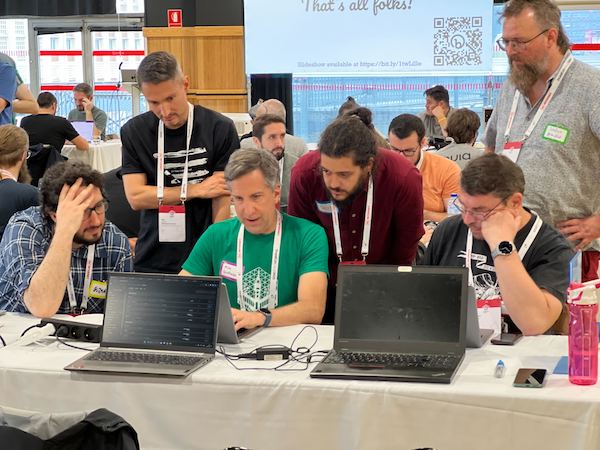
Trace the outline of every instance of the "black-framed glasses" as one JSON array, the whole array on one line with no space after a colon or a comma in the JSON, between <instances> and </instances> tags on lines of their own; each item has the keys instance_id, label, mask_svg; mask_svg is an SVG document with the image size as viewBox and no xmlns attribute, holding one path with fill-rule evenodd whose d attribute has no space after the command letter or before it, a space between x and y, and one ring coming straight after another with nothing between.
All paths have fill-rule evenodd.
<instances>
[{"instance_id":1,"label":"black-framed glasses","mask_svg":"<svg viewBox=\"0 0 600 450\"><path fill-rule=\"evenodd\" d=\"M91 216L93 210L97 215L101 215L105 213L108 209L108 204L109 206L108 200L104 199L93 207L91 208L87 208L84 212L84 219L89 219Z\"/></svg>"},{"instance_id":2,"label":"black-framed glasses","mask_svg":"<svg viewBox=\"0 0 600 450\"><path fill-rule=\"evenodd\" d=\"M411 156L413 155L421 149L421 144L419 144L415 147L411 149L399 149L395 147L393 147L390 143L390 149L394 151L402 154L406 156Z\"/></svg>"},{"instance_id":3,"label":"black-framed glasses","mask_svg":"<svg viewBox=\"0 0 600 450\"><path fill-rule=\"evenodd\" d=\"M496 40L496 44L497 43L501 50L505 51L512 43L513 48L517 51L522 50L527 44L543 34L551 30L548 28L531 38L527 40L515 39L506 39L502 37Z\"/></svg>"},{"instance_id":4,"label":"black-framed glasses","mask_svg":"<svg viewBox=\"0 0 600 450\"><path fill-rule=\"evenodd\" d=\"M454 206L459 210L462 215L471 214L475 219L483 221L507 200L511 196L509 195L504 198L495 206L491 209L486 211L475 211L471 209L465 208L460 201L458 197L455 198L453 202Z\"/></svg>"}]
</instances>

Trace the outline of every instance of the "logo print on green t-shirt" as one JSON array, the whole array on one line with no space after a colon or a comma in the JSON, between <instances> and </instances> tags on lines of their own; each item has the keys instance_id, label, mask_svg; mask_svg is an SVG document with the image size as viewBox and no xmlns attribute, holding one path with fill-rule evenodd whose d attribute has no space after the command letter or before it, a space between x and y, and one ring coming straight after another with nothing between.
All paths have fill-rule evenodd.
<instances>
[{"instance_id":1,"label":"logo print on green t-shirt","mask_svg":"<svg viewBox=\"0 0 600 450\"><path fill-rule=\"evenodd\" d=\"M260 267L257 267L249 272L248 272L243 275L243 282L242 289L244 298L244 302L248 310L257 310L261 308L269 308L269 300L270 274ZM272 306L276 307L277 305Z\"/></svg>"}]
</instances>

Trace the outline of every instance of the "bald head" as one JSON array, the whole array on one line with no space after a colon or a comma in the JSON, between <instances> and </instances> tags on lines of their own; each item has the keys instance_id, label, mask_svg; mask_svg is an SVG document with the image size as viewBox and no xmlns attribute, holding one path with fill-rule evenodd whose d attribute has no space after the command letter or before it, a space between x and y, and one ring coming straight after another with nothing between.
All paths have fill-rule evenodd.
<instances>
[{"instance_id":1,"label":"bald head","mask_svg":"<svg viewBox=\"0 0 600 450\"><path fill-rule=\"evenodd\" d=\"M271 114L280 117L285 121L286 119L286 112L284 104L280 101L276 99L270 99L261 103L258 107L256 111L256 118L266 114Z\"/></svg>"}]
</instances>

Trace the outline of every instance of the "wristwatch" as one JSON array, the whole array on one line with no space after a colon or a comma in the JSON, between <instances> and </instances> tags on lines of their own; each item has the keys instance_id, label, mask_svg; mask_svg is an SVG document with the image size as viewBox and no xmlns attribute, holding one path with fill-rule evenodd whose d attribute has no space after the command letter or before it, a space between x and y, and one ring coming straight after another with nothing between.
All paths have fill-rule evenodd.
<instances>
[{"instance_id":1,"label":"wristwatch","mask_svg":"<svg viewBox=\"0 0 600 450\"><path fill-rule=\"evenodd\" d=\"M507 256L513 253L515 248L515 246L513 242L509 241L501 241L497 246L495 249L493 249L491 253L492 259L494 259L498 256Z\"/></svg>"},{"instance_id":2,"label":"wristwatch","mask_svg":"<svg viewBox=\"0 0 600 450\"><path fill-rule=\"evenodd\" d=\"M270 310L266 308L261 308L257 311L259 312L264 316L265 320L262 326L263 327L265 328L269 326L271 322L272 318L272 315Z\"/></svg>"}]
</instances>

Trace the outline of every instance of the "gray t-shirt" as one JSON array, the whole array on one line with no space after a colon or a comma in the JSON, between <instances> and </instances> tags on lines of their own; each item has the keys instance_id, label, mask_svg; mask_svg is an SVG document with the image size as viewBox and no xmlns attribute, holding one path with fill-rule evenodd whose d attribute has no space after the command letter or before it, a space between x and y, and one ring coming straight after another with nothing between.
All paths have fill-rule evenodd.
<instances>
[{"instance_id":1,"label":"gray t-shirt","mask_svg":"<svg viewBox=\"0 0 600 450\"><path fill-rule=\"evenodd\" d=\"M105 141L105 134L107 122L107 115L104 111L100 109L93 105L92 109L92 113L94 121L94 124L101 133L101 139ZM86 121L86 115L85 111L80 111L75 108L70 111L68 115L68 119L70 122L77 121Z\"/></svg>"},{"instance_id":2,"label":"gray t-shirt","mask_svg":"<svg viewBox=\"0 0 600 450\"><path fill-rule=\"evenodd\" d=\"M429 138L433 138L444 139L445 137L436 117L432 115L427 115L425 111L422 112L417 115L423 121L425 128L425 136ZM449 118L453 111L453 108L450 107L448 113L446 117Z\"/></svg>"},{"instance_id":3,"label":"gray t-shirt","mask_svg":"<svg viewBox=\"0 0 600 450\"><path fill-rule=\"evenodd\" d=\"M600 190L598 186L598 175L600 171L600 101L600 71L582 62L575 60L531 135L523 145L517 161L524 173L526 182L524 204L539 214L544 221L553 225L566 219L587 217L600 212ZM502 88L494 111L488 123L484 143L498 153L502 153L505 131L516 87L508 80ZM524 95L520 97L509 141L520 141L539 107L541 100L532 106ZM564 144L551 140L544 136L549 125L568 130ZM591 244L594 249L600 250L600 239ZM547 88L551 85L558 69L549 80Z\"/></svg>"},{"instance_id":4,"label":"gray t-shirt","mask_svg":"<svg viewBox=\"0 0 600 450\"><path fill-rule=\"evenodd\" d=\"M455 162L460 166L461 170L472 160L476 159L484 154L484 149L476 148L469 144L458 144L453 142L437 151L437 155L443 156Z\"/></svg>"}]
</instances>

